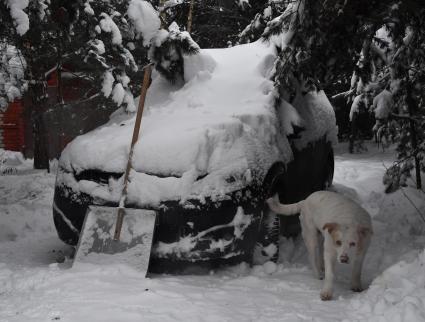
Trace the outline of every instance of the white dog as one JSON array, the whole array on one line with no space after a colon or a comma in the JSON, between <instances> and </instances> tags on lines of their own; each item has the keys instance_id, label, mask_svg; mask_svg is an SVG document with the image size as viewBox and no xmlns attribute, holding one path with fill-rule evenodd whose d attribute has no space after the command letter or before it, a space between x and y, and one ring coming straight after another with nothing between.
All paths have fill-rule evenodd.
<instances>
[{"instance_id":1,"label":"white dog","mask_svg":"<svg viewBox=\"0 0 425 322\"><path fill-rule=\"evenodd\" d=\"M334 267L336 260L341 263L349 263L353 258L353 266L351 282L351 289L356 292L362 291L361 282L361 273L364 257L370 242L372 228L370 215L365 210L350 199L334 192L326 191L319 191L312 194L306 199L297 203L284 205L280 203L277 194L266 201L273 212L283 215L295 215L299 212L303 238L309 254L309 258L314 271L320 280L324 277L324 285L320 294L322 300L328 300L332 298L333 289ZM324 238L323 248L320 242L320 232Z\"/></svg>"}]
</instances>

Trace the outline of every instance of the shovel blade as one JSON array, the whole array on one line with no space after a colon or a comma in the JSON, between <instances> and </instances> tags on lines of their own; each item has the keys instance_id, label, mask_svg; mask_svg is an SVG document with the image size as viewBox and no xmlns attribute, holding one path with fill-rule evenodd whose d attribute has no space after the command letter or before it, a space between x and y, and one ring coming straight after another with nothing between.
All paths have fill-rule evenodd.
<instances>
[{"instance_id":1,"label":"shovel blade","mask_svg":"<svg viewBox=\"0 0 425 322\"><path fill-rule=\"evenodd\" d=\"M126 264L136 269L146 275L148 268L151 250L156 217L156 212L151 210L136 209L126 208L119 240L114 240L114 233L118 209L113 207L90 206L87 212L80 236L74 260L73 266L83 263L106 265L117 264Z\"/></svg>"}]
</instances>

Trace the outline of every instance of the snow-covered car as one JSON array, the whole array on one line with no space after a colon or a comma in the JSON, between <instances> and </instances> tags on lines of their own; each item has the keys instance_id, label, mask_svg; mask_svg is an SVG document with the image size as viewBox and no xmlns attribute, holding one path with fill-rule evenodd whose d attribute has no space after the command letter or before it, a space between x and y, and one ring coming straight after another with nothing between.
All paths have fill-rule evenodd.
<instances>
[{"instance_id":1,"label":"snow-covered car","mask_svg":"<svg viewBox=\"0 0 425 322\"><path fill-rule=\"evenodd\" d=\"M199 54L184 58L184 84L171 84L158 74L154 74L146 102L139 140L135 148L128 192L128 207L157 210L158 216L149 270L153 272L184 270L193 265L210 267L225 263L251 262L256 242L266 239L261 233L267 217L264 201L272 192L278 191L283 202L295 202L331 183L333 174L333 145L336 141L336 129L334 112L325 94L321 91L299 92L290 105L284 99L276 106L277 91L269 77L273 70L276 53L272 45L258 42L229 48L202 50ZM87 208L90 204L116 206L120 197L123 174L127 159L135 116L120 110L113 115L108 123L87 134L78 137L66 147L60 158L55 190L53 210L54 220L60 239L71 245L76 245Z\"/></svg>"}]
</instances>

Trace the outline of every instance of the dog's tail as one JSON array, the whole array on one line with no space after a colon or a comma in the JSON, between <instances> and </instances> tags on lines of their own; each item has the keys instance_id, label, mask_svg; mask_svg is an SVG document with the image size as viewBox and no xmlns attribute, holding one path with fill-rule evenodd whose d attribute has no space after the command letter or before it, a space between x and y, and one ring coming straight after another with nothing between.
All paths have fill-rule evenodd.
<instances>
[{"instance_id":1,"label":"dog's tail","mask_svg":"<svg viewBox=\"0 0 425 322\"><path fill-rule=\"evenodd\" d=\"M297 203L289 204L284 204L280 203L278 196L278 194L275 194L274 196L266 200L267 203L270 209L277 214L289 216L294 215L300 213L302 204L303 204L303 200Z\"/></svg>"}]
</instances>

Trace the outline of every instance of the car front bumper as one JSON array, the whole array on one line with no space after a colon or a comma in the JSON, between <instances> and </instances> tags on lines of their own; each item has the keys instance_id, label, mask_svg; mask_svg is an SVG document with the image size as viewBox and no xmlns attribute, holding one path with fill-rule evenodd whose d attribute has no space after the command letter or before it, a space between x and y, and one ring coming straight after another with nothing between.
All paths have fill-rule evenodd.
<instances>
[{"instance_id":1,"label":"car front bumper","mask_svg":"<svg viewBox=\"0 0 425 322\"><path fill-rule=\"evenodd\" d=\"M256 186L249 186L226 195L219 202L206 199L204 203L197 200L189 200L189 202L169 201L162 202L159 207L153 208L158 214L157 223L154 233L154 239L149 270L151 272L183 272L194 266L210 268L227 263L232 264L244 261L251 262L252 256L260 225L261 218L263 211L263 200L251 196L261 196ZM74 191L69 187L62 184L56 186L53 207L53 218L60 239L71 245L76 246L88 206L94 203L93 197L84 193ZM104 206L116 207L117 203L110 203L104 202Z\"/></svg>"}]
</instances>

